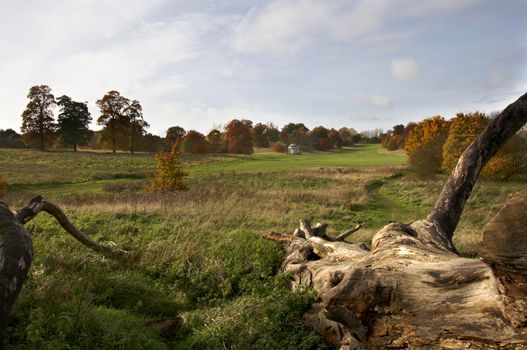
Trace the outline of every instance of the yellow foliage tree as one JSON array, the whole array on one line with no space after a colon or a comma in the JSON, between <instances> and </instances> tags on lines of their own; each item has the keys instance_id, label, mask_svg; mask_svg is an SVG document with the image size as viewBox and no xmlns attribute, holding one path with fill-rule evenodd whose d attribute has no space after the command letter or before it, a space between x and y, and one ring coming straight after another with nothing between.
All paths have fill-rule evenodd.
<instances>
[{"instance_id":1,"label":"yellow foliage tree","mask_svg":"<svg viewBox=\"0 0 527 350\"><path fill-rule=\"evenodd\" d=\"M174 146L171 151L161 153L156 156L157 167L154 173L152 183L153 188L168 191L185 190L189 188L184 184L183 179L184 177L188 176L188 172L184 171L181 161L179 159L180 153Z\"/></svg>"},{"instance_id":2,"label":"yellow foliage tree","mask_svg":"<svg viewBox=\"0 0 527 350\"><path fill-rule=\"evenodd\" d=\"M448 134L449 126L449 122L439 115L434 117L425 119L411 129L405 139L404 149L408 153L410 166L416 170L426 173L433 173L441 170L443 149L443 145Z\"/></svg>"},{"instance_id":3,"label":"yellow foliage tree","mask_svg":"<svg viewBox=\"0 0 527 350\"><path fill-rule=\"evenodd\" d=\"M456 164L459 158L465 150L486 127L490 123L490 118L483 113L477 112L465 114L459 112L453 120L452 119L448 137L443 148L443 160L442 169L446 172L450 172ZM487 164L482 172L482 176L489 178L500 179L507 178L519 171L524 160L524 155L526 148L525 142L519 136L515 136L501 148L498 152Z\"/></svg>"}]
</instances>

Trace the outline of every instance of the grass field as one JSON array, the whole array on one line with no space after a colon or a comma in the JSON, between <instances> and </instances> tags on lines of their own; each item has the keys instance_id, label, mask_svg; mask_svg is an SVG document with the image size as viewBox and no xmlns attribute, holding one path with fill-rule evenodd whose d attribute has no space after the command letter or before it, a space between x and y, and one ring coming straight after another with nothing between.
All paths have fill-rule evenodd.
<instances>
[{"instance_id":1,"label":"grass field","mask_svg":"<svg viewBox=\"0 0 527 350\"><path fill-rule=\"evenodd\" d=\"M34 238L35 260L9 326L9 349L319 349L327 346L302 325L301 316L315 298L311 291L290 292L284 276L275 275L284 255L275 243L263 240L261 236L270 231L291 232L302 217L329 224L329 233L339 233L363 221L366 226L351 237L352 242L369 242L376 231L391 220L409 222L424 217L433 204L446 177L423 178L405 169L405 154L381 151L374 144L337 152L306 154L294 157L262 151L250 156L194 156L183 159L191 175L187 180L190 190L176 193L144 192L155 163L152 155L141 155L58 152L41 152L25 150L0 150L0 173L9 180L9 191L3 199L14 208L22 207L33 195L42 194L61 205L80 228L100 242L112 242L132 253L123 261L112 261L89 251L64 233L54 220L42 214L26 226ZM507 181L480 181L468 203L455 237L456 244L463 253L472 254L479 240L483 225L507 199L508 194L526 188L527 181L518 179ZM183 325L162 333L149 326L148 321L175 316L183 317Z\"/></svg>"}]
</instances>

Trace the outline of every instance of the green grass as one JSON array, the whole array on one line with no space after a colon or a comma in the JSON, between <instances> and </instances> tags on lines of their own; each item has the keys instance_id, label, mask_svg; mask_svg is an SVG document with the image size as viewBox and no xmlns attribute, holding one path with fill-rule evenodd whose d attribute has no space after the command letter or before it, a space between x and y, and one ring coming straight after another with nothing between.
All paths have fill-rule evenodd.
<instances>
[{"instance_id":1,"label":"green grass","mask_svg":"<svg viewBox=\"0 0 527 350\"><path fill-rule=\"evenodd\" d=\"M154 165L153 155L106 154L85 152L42 152L26 150L0 150L1 174L8 178L9 191L3 199L15 209L25 205L33 195L42 194L60 205L79 228L101 243L114 244L132 253L123 261L109 260L88 250L63 232L54 219L42 214L26 225L34 240L35 259L9 324L8 349L324 349L326 345L303 325L301 315L316 298L310 290L290 292L285 276L276 275L284 255L277 244L260 238L269 231L292 232L302 217L329 224L329 234L338 234L363 221L366 226L351 237L352 242L368 242L378 229L392 220L407 222L423 218L433 205L445 177L423 178L404 169L405 155L383 152L375 145L357 147L350 150L289 156L262 151L250 156L186 156L184 160L191 174L187 180L190 190L176 193L143 192ZM473 250L479 239L483 225L507 199L507 194L525 188L525 179L512 181L479 181L467 206L455 237L457 247L466 252ZM148 321L175 316L183 318L183 325L167 332L160 332L147 325Z\"/></svg>"}]
</instances>

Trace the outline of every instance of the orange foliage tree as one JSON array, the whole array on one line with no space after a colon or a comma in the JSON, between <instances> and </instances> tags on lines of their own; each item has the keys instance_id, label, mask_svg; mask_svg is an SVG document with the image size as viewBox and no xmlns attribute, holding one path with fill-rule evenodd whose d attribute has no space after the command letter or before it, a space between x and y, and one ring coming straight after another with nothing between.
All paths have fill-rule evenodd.
<instances>
[{"instance_id":1,"label":"orange foliage tree","mask_svg":"<svg viewBox=\"0 0 527 350\"><path fill-rule=\"evenodd\" d=\"M239 120L235 119L225 126L225 131L227 143L227 149L229 153L238 154L251 154L254 152L253 148L253 144L250 125L248 122L243 122Z\"/></svg>"},{"instance_id":2,"label":"orange foliage tree","mask_svg":"<svg viewBox=\"0 0 527 350\"><path fill-rule=\"evenodd\" d=\"M189 130L183 138L180 148L182 152L186 153L203 154L207 153L211 153L211 147L204 135L194 130Z\"/></svg>"},{"instance_id":3,"label":"orange foliage tree","mask_svg":"<svg viewBox=\"0 0 527 350\"><path fill-rule=\"evenodd\" d=\"M404 149L408 153L409 157L410 167L422 172L430 173L431 172L439 172L441 169L443 154L442 149L448 134L449 126L449 122L439 115L434 117L425 119L412 128L405 137Z\"/></svg>"}]
</instances>

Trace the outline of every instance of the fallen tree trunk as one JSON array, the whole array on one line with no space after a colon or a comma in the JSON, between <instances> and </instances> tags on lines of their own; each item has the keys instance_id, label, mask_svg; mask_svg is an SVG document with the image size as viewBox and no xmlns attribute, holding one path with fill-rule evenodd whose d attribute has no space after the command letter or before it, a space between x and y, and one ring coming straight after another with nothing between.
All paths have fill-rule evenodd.
<instances>
[{"instance_id":1,"label":"fallen tree trunk","mask_svg":"<svg viewBox=\"0 0 527 350\"><path fill-rule=\"evenodd\" d=\"M13 213L5 203L0 202L0 350L4 349L5 331L8 317L19 293L26 279L33 257L33 250L31 236L22 225L28 222L41 212L46 212L55 217L62 227L82 244L95 251L110 257L120 257L127 253L122 250L101 245L97 243L75 227L59 207L39 196L31 200L30 204L26 207Z\"/></svg>"},{"instance_id":2,"label":"fallen tree trunk","mask_svg":"<svg viewBox=\"0 0 527 350\"><path fill-rule=\"evenodd\" d=\"M500 146L527 122L527 94L505 109L465 151L444 187L434 208L426 220L417 221L411 224L393 223L386 226L375 235L370 249L361 244L351 244L326 237L325 230L318 232L302 219L299 228L291 235L273 233L265 237L284 244L286 255L281 270L290 275L293 289L302 285L313 286L319 297L318 301L305 316L306 322L329 342L343 349L439 349L527 349L527 214L527 191L516 195L485 227L480 250L481 259L470 259L459 256L451 240L464 206L482 168ZM326 227L317 223L316 227Z\"/></svg>"}]
</instances>

